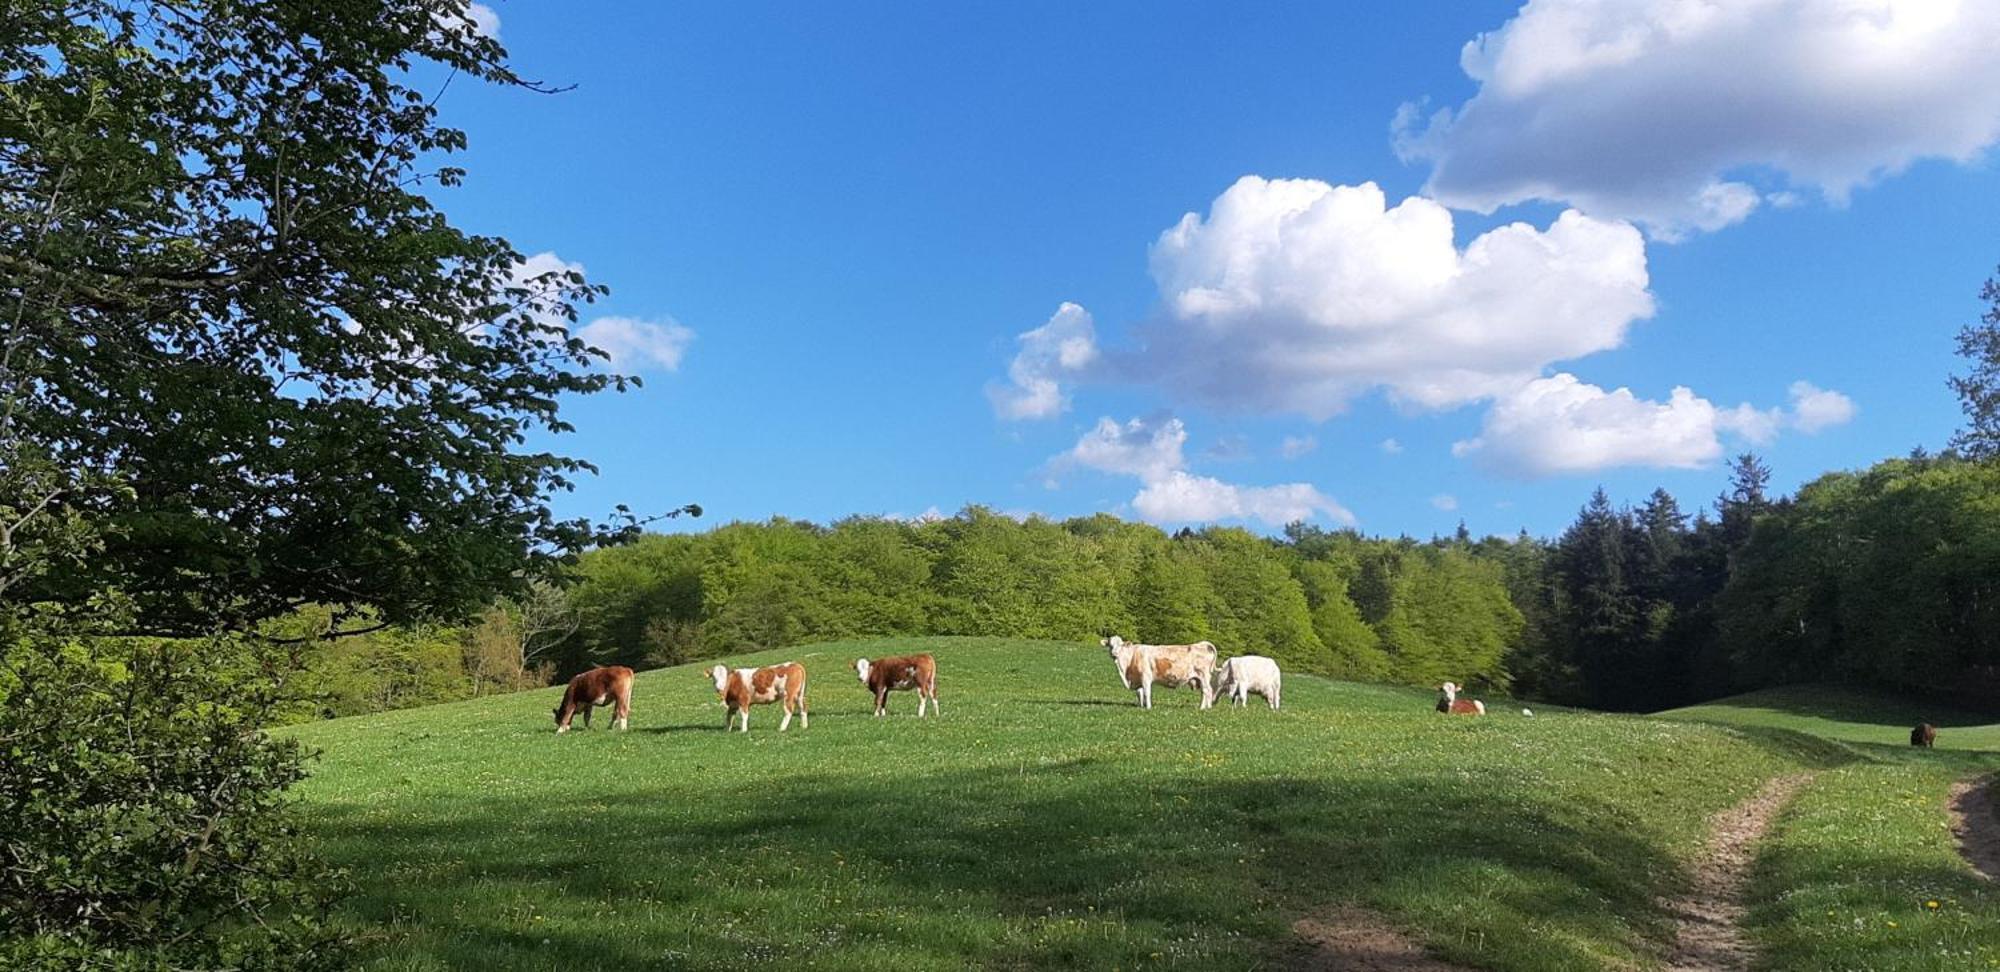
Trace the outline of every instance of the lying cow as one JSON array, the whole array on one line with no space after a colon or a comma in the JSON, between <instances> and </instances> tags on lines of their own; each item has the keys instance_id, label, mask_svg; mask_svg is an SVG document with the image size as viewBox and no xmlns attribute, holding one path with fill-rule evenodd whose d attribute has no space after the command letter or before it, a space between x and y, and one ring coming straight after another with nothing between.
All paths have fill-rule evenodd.
<instances>
[{"instance_id":1,"label":"lying cow","mask_svg":"<svg viewBox=\"0 0 2000 972\"><path fill-rule=\"evenodd\" d=\"M935 714L939 715L935 685L935 663L932 655L926 654L855 660L855 668L860 682L871 690L875 699L875 716L884 716L890 691L915 689L919 698L918 718L922 718L927 701Z\"/></svg>"},{"instance_id":2,"label":"lying cow","mask_svg":"<svg viewBox=\"0 0 2000 972\"><path fill-rule=\"evenodd\" d=\"M1437 712L1458 715L1486 715L1486 710L1483 702L1476 700L1460 699L1456 696L1461 689L1456 683L1447 681L1441 684L1439 699L1436 706Z\"/></svg>"},{"instance_id":3,"label":"lying cow","mask_svg":"<svg viewBox=\"0 0 2000 972\"><path fill-rule=\"evenodd\" d=\"M635 673L630 667L611 666L595 668L577 675L568 684L561 701L553 712L558 734L569 731L575 715L580 709L587 729L591 723L591 715L594 708L615 702L613 727L624 731L628 726L631 688Z\"/></svg>"},{"instance_id":4,"label":"lying cow","mask_svg":"<svg viewBox=\"0 0 2000 972\"><path fill-rule=\"evenodd\" d=\"M1280 706L1281 674L1278 664L1272 659L1264 656L1244 655L1230 658L1221 665L1217 678L1217 694L1227 694L1234 706L1246 706L1249 694L1256 694L1265 698L1270 709L1277 710Z\"/></svg>"},{"instance_id":5,"label":"lying cow","mask_svg":"<svg viewBox=\"0 0 2000 972\"><path fill-rule=\"evenodd\" d=\"M1152 705L1152 688L1157 683L1172 688L1191 684L1201 693L1200 709L1212 708L1215 696L1214 681L1217 651L1212 643L1204 641L1188 645L1151 645L1128 643L1115 634L1100 640L1116 665L1125 687L1137 692L1139 706L1150 709Z\"/></svg>"},{"instance_id":6,"label":"lying cow","mask_svg":"<svg viewBox=\"0 0 2000 972\"><path fill-rule=\"evenodd\" d=\"M803 666L795 662L785 662L765 667L731 669L717 664L708 671L716 690L726 705L725 730L740 716L742 732L747 733L750 707L755 704L779 702L784 712L779 731L786 731L795 711L803 728L810 726L805 697L806 675Z\"/></svg>"}]
</instances>

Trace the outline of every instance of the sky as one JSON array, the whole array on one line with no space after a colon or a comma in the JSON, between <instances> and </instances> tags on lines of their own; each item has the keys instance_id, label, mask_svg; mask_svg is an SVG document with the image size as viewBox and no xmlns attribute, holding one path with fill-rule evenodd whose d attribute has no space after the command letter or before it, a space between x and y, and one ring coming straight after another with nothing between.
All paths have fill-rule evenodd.
<instances>
[{"instance_id":1,"label":"sky","mask_svg":"<svg viewBox=\"0 0 2000 972\"><path fill-rule=\"evenodd\" d=\"M968 504L1061 518L1103 511L1167 526L1226 522L1272 533L1292 518L1387 535L1559 533L1598 485L1623 504L1664 486L1692 510L1724 489L1726 458L1748 449L1766 458L1779 489L1946 441L1962 417L1947 385L1956 330L1979 316L1978 286L2000 263L2000 4L1938 0L1658 0L1375 4L670 4L485 2L475 12L525 77L572 88L554 96L454 81L439 101L443 120L468 132L466 184L436 198L462 228L505 237L536 266L575 265L612 290L577 325L645 387L569 403L574 432L547 444L601 468L555 505L565 516L703 505L704 521L949 514Z\"/></svg>"}]
</instances>

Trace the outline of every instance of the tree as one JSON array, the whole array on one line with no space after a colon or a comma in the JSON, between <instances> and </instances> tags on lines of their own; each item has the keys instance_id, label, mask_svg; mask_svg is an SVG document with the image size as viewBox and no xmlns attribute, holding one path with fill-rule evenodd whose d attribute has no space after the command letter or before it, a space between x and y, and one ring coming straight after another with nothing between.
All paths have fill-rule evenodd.
<instances>
[{"instance_id":1,"label":"tree","mask_svg":"<svg viewBox=\"0 0 2000 972\"><path fill-rule=\"evenodd\" d=\"M381 623L468 614L553 561L617 532L551 514L547 499L591 467L578 459L521 447L529 433L565 431L559 400L628 384L567 329L578 305L604 292L570 271L524 275L522 257L502 239L470 235L451 225L421 191L459 182L460 170L427 165L464 145L464 134L435 122L435 93L411 86L421 64L498 84L534 88L507 68L499 44L475 32L460 1L391 0L331 5L292 0L250 6L201 0L46 0L13 5L0 52L0 288L7 330L0 344L0 446L8 463L37 452L72 477L50 506L86 512L99 527L105 555L47 571L12 596L74 604L114 586L132 598L134 632L185 636L238 628L308 602L369 606Z\"/></svg>"},{"instance_id":2,"label":"tree","mask_svg":"<svg viewBox=\"0 0 2000 972\"><path fill-rule=\"evenodd\" d=\"M531 435L563 432L562 400L630 384L568 330L578 306L604 292L572 272L530 273L506 240L461 232L423 194L464 174L437 161L465 145L463 133L438 124L434 105L448 76L538 90L508 69L501 46L476 31L464 0L268 0L13 0L0 20L0 745L10 762L0 781L0 966L11 968L310 968L337 964L317 909L330 882L286 837L294 829L284 794L303 766L296 748L262 734L303 660L258 634L261 623L314 604L355 625L404 625L365 660L395 699L456 691L460 645L418 622L460 620L587 546L631 537L640 524L557 519L549 503L588 463L525 445Z\"/></svg>"},{"instance_id":3,"label":"tree","mask_svg":"<svg viewBox=\"0 0 2000 972\"><path fill-rule=\"evenodd\" d=\"M1988 305L1977 323L1966 325L1957 336L1957 353L1969 361L1969 369L1965 374L1949 377L1949 385L1958 396L1967 420L1967 426L1955 434L1950 445L1961 453L1976 460L2000 457L2000 276L1988 278L1982 288L1979 299Z\"/></svg>"}]
</instances>

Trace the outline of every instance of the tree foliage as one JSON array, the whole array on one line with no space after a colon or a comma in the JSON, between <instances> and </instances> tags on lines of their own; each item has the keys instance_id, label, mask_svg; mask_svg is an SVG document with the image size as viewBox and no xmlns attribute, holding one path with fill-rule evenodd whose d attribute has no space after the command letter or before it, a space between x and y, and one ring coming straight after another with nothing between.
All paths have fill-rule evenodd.
<instances>
[{"instance_id":1,"label":"tree foliage","mask_svg":"<svg viewBox=\"0 0 2000 972\"><path fill-rule=\"evenodd\" d=\"M1964 455L1979 459L2000 458L2000 276L1986 280L1979 297L1988 306L1977 322L1964 327L1957 336L1957 352L1969 362L1967 373L1950 377L1949 384L1959 398L1966 417L1966 426L1953 437L1952 446Z\"/></svg>"}]
</instances>

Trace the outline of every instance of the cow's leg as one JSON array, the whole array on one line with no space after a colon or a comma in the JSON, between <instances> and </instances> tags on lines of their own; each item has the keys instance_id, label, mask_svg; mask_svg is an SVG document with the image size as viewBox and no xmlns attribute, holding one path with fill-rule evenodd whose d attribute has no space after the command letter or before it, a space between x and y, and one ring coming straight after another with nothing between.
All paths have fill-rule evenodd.
<instances>
[{"instance_id":1,"label":"cow's leg","mask_svg":"<svg viewBox=\"0 0 2000 972\"><path fill-rule=\"evenodd\" d=\"M932 716L941 716L941 711L938 701L934 681L928 689L930 699Z\"/></svg>"},{"instance_id":2,"label":"cow's leg","mask_svg":"<svg viewBox=\"0 0 2000 972\"><path fill-rule=\"evenodd\" d=\"M809 710L803 684L799 689L797 698L797 702L802 729L809 728Z\"/></svg>"},{"instance_id":3,"label":"cow's leg","mask_svg":"<svg viewBox=\"0 0 2000 972\"><path fill-rule=\"evenodd\" d=\"M587 703L582 706L585 725L586 729L590 729L592 724L592 714L596 706L592 703Z\"/></svg>"},{"instance_id":4,"label":"cow's leg","mask_svg":"<svg viewBox=\"0 0 2000 972\"><path fill-rule=\"evenodd\" d=\"M888 693L887 688L883 688L875 690L875 716L880 717L885 716Z\"/></svg>"},{"instance_id":5,"label":"cow's leg","mask_svg":"<svg viewBox=\"0 0 2000 972\"><path fill-rule=\"evenodd\" d=\"M789 698L782 703L783 714L779 731L783 732L787 731L790 722L793 716L793 708Z\"/></svg>"},{"instance_id":6,"label":"cow's leg","mask_svg":"<svg viewBox=\"0 0 2000 972\"><path fill-rule=\"evenodd\" d=\"M629 727L630 694L629 685L621 686L615 697L615 728L620 731L626 731Z\"/></svg>"}]
</instances>

